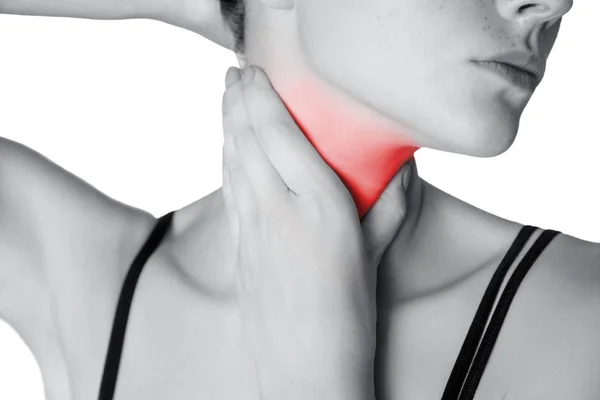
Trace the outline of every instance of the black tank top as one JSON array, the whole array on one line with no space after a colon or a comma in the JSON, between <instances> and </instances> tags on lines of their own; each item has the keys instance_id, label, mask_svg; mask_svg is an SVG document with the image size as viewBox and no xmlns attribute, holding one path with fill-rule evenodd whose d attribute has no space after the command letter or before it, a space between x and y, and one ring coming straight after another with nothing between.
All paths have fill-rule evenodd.
<instances>
[{"instance_id":1,"label":"black tank top","mask_svg":"<svg viewBox=\"0 0 600 400\"><path fill-rule=\"evenodd\" d=\"M503 291L487 329L484 334L485 326L502 283L510 267L521 251L530 237L537 228L526 224L520 231L496 270L484 294L457 358L441 400L472 400L501 327L514 296L525 275L544 249L560 231L544 230L515 269ZM152 231L131 265L122 287L115 314L99 392L99 400L113 400L129 313L135 288L141 272L146 262L162 241L172 222L174 211L171 211L158 219Z\"/></svg>"}]
</instances>

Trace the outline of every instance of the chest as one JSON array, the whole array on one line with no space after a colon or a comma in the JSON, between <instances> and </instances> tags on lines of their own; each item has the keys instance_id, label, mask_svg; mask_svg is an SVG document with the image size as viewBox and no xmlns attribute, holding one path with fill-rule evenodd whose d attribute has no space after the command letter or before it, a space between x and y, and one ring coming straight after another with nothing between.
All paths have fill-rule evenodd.
<instances>
[{"instance_id":1,"label":"chest","mask_svg":"<svg viewBox=\"0 0 600 400\"><path fill-rule=\"evenodd\" d=\"M216 294L209 282L197 282L193 285L167 260L158 257L149 259L138 281L130 310L114 399L259 400L257 383L253 364L245 344L233 297ZM600 297L593 287L568 286L572 283L557 280L555 274L537 267L520 287L501 330L474 399L595 399L600 393L600 323ZM448 378L489 278L489 274L481 273L445 292L431 295L379 314L376 378L377 399L440 399ZM70 311L63 310L63 315L71 315L58 330L63 342L69 385L47 380L52 365L41 368L46 384L70 388L70 395L55 398L74 400L97 398L108 342L121 281L111 286L88 287L88 291Z\"/></svg>"},{"instance_id":2,"label":"chest","mask_svg":"<svg viewBox=\"0 0 600 400\"><path fill-rule=\"evenodd\" d=\"M493 347L474 398L478 400L592 399L599 397L600 355L598 306L584 306L575 303L568 290L555 292L550 295L539 291L538 283L531 280L523 283L511 306ZM377 377L378 399L440 399L482 296L473 295L479 290L471 290L469 286L481 287L473 281L449 294L432 297L387 313L380 312L379 319L377 360L378 364Z\"/></svg>"}]
</instances>

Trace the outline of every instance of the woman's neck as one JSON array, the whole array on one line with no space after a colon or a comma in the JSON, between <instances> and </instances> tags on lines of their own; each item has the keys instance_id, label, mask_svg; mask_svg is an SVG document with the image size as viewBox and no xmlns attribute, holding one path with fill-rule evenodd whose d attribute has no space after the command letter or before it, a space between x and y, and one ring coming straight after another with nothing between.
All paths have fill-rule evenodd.
<instances>
[{"instance_id":1,"label":"woman's neck","mask_svg":"<svg viewBox=\"0 0 600 400\"><path fill-rule=\"evenodd\" d=\"M267 71L271 82L300 128L325 160L346 184L356 203L359 215L363 216L377 199L398 169L407 161L413 163L407 197L407 212L405 221L388 248L379 267L382 284L381 290L384 308L389 308L403 299L434 291L472 273L494 254L504 250L514 236L517 228L514 224L483 212L426 183L418 174L413 155L418 148L398 125L374 113L367 107L351 101L351 97L335 88L320 81L314 75L300 74L278 76L277 70ZM222 288L224 293L230 293L236 261L231 259L231 241L222 193L218 190L178 211L173 227L178 233L176 254L181 258L180 263L191 279L213 288ZM220 263L203 263L199 269L199 260L206 260L207 254L217 257Z\"/></svg>"},{"instance_id":2,"label":"woman's neck","mask_svg":"<svg viewBox=\"0 0 600 400\"><path fill-rule=\"evenodd\" d=\"M274 87L298 126L327 164L334 170L345 185L355 201L360 219L371 208L397 172L414 154L419 147L410 138L404 128L390 119L381 115L362 104L320 78L314 73L297 64L293 69L286 67L275 67L273 73L267 72Z\"/></svg>"},{"instance_id":3,"label":"woman's neck","mask_svg":"<svg viewBox=\"0 0 600 400\"><path fill-rule=\"evenodd\" d=\"M467 276L486 265L505 249L516 233L518 225L491 215L451 196L429 184L419 177L413 155L419 147L401 124L357 101L353 97L330 84L296 60L294 70L280 66L267 73L275 90L282 99L297 124L325 161L338 175L345 184L355 201L361 219L379 197L398 170L407 162L412 163L410 184L406 192L407 207L405 220L389 247L379 267L384 282L380 292L383 308L393 308L399 301L433 292Z\"/></svg>"}]
</instances>

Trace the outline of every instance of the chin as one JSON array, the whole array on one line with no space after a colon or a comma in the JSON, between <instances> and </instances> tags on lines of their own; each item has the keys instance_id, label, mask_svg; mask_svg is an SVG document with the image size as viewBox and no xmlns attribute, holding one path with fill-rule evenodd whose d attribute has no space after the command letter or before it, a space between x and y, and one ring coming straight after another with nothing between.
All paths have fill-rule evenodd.
<instances>
[{"instance_id":1,"label":"chin","mask_svg":"<svg viewBox=\"0 0 600 400\"><path fill-rule=\"evenodd\" d=\"M469 132L465 136L465 140L461 142L456 143L455 150L456 153L477 157L488 158L500 155L507 151L515 141L517 134L517 129L510 128L506 129L502 129L496 126L485 131Z\"/></svg>"},{"instance_id":2,"label":"chin","mask_svg":"<svg viewBox=\"0 0 600 400\"><path fill-rule=\"evenodd\" d=\"M511 134L498 134L494 139L487 143L483 145L476 146L472 146L468 149L471 152L465 152L461 154L469 155L475 157L488 158L497 156L502 154L508 150L512 145L516 138L516 132Z\"/></svg>"},{"instance_id":3,"label":"chin","mask_svg":"<svg viewBox=\"0 0 600 400\"><path fill-rule=\"evenodd\" d=\"M432 120L416 136L417 143L422 147L448 152L476 157L488 158L497 156L507 151L515 141L519 126L519 118L514 115L505 115L501 119L499 113L493 118L484 118L480 116L476 117L472 116L459 119L456 115L450 116L443 124L439 119L434 126ZM461 125L460 120L465 121Z\"/></svg>"}]
</instances>

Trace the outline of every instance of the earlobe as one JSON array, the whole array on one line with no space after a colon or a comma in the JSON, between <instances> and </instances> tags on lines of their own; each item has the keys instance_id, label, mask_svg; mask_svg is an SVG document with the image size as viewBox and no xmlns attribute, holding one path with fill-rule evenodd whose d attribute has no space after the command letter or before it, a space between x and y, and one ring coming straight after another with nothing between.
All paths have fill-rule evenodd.
<instances>
[{"instance_id":1,"label":"earlobe","mask_svg":"<svg viewBox=\"0 0 600 400\"><path fill-rule=\"evenodd\" d=\"M261 3L270 8L281 9L290 9L294 8L296 0L260 0Z\"/></svg>"}]
</instances>

